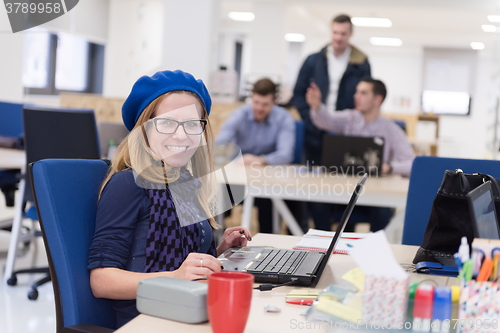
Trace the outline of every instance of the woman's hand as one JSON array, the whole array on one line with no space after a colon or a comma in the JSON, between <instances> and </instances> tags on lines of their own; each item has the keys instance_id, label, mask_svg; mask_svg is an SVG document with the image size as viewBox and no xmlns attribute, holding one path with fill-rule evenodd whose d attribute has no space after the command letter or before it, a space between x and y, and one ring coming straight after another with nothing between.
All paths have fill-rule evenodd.
<instances>
[{"instance_id":1,"label":"woman's hand","mask_svg":"<svg viewBox=\"0 0 500 333\"><path fill-rule=\"evenodd\" d=\"M218 256L231 247L236 246L246 246L248 241L252 240L250 231L244 227L238 226L239 227L234 227L226 229L222 237L222 240L217 249L217 254Z\"/></svg>"},{"instance_id":2,"label":"woman's hand","mask_svg":"<svg viewBox=\"0 0 500 333\"><path fill-rule=\"evenodd\" d=\"M186 258L180 267L176 270L172 272L173 277L188 280L192 280L196 279L205 278L214 273L222 271L222 266L220 261L216 258L211 255L207 254L199 253L190 253Z\"/></svg>"}]
</instances>

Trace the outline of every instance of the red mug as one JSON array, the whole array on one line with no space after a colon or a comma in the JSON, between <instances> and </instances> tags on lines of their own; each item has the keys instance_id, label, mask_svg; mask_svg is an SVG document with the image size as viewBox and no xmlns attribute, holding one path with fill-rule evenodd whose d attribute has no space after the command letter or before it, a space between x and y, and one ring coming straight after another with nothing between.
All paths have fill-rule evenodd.
<instances>
[{"instance_id":1,"label":"red mug","mask_svg":"<svg viewBox=\"0 0 500 333\"><path fill-rule=\"evenodd\" d=\"M214 333L241 333L244 331L250 309L254 280L254 276L248 273L227 271L213 274L208 277L208 286L207 305L210 324Z\"/></svg>"}]
</instances>

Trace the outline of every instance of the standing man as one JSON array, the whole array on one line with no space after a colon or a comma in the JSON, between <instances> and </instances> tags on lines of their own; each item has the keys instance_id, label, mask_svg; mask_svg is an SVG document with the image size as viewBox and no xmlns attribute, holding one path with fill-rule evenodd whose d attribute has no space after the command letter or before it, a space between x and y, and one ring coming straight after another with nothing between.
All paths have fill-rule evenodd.
<instances>
[{"instance_id":1,"label":"standing man","mask_svg":"<svg viewBox=\"0 0 500 333\"><path fill-rule=\"evenodd\" d=\"M309 114L310 108L306 101L306 92L313 82L317 85L322 95L322 101L331 112L338 110L354 108L353 96L359 80L363 77L372 75L367 56L357 48L349 44L349 40L353 32L353 26L349 15L340 14L333 19L331 27L331 42L317 53L308 56L300 70L294 90L292 102L298 110L304 123L305 130L304 141L304 155L307 165L321 165L322 140L324 132L312 123ZM308 206L317 229L329 221L330 213L327 204L311 202Z\"/></svg>"},{"instance_id":2,"label":"standing man","mask_svg":"<svg viewBox=\"0 0 500 333\"><path fill-rule=\"evenodd\" d=\"M305 124L305 130L304 151L306 160L311 164L321 164L320 160L322 148L322 137L324 132L312 123L309 116L309 106L306 101L306 92L313 81L322 92L322 101L327 107L329 111L333 111L354 108L354 102L353 97L359 80L363 77L371 75L370 65L367 56L357 48L349 44L349 40L353 32L353 26L349 16L343 14L334 17L331 27L331 43L318 52L307 57L300 71L296 84L292 101L297 108Z\"/></svg>"},{"instance_id":3,"label":"standing man","mask_svg":"<svg viewBox=\"0 0 500 333\"><path fill-rule=\"evenodd\" d=\"M295 122L287 110L276 105L277 86L269 79L263 78L255 83L252 90L251 103L243 106L235 110L223 125L216 139L216 143L234 143L239 146L243 155L243 160L246 165L281 165L290 164L293 160L295 145ZM255 204L258 208L259 232L272 233L272 204L269 199L255 198ZM297 210L300 205L289 205L296 218L299 213Z\"/></svg>"}]
</instances>

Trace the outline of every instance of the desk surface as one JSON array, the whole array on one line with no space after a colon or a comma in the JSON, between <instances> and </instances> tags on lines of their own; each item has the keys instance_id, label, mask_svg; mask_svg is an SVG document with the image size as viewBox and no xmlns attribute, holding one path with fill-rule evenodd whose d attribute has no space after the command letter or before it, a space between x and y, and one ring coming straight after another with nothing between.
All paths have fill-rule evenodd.
<instances>
[{"instance_id":1,"label":"desk surface","mask_svg":"<svg viewBox=\"0 0 500 333\"><path fill-rule=\"evenodd\" d=\"M246 326L245 333L261 332L295 332L300 325L305 325L307 319L299 314L306 307L299 305L286 304L285 295L291 290L298 287L280 287L268 292L253 291L253 295L250 315ZM209 323L190 325L145 315L140 315L116 332L120 333L147 332L151 333L170 332L181 332L185 333L196 332L212 332ZM322 289L331 284L338 283L342 275L356 266L349 255L333 254L317 286L318 289ZM292 248L301 237L266 234L257 234L249 245L264 246L272 244L277 247ZM402 245L391 245L397 261L401 264L410 264L418 247ZM430 277L440 285L452 285L456 279L440 276ZM267 304L281 308L281 313L267 313L262 310ZM411 274L412 282L418 282L431 278L427 275ZM307 332L326 332L324 328L318 327L314 329L307 329Z\"/></svg>"},{"instance_id":2,"label":"desk surface","mask_svg":"<svg viewBox=\"0 0 500 333\"><path fill-rule=\"evenodd\" d=\"M0 169L21 169L25 166L26 160L25 152L22 150L4 148L0 148Z\"/></svg>"},{"instance_id":3,"label":"desk surface","mask_svg":"<svg viewBox=\"0 0 500 333\"><path fill-rule=\"evenodd\" d=\"M284 166L246 167L233 163L224 168L229 184L241 185L248 184L248 193L258 197L278 197L283 199L307 201L347 203L360 177L351 175L322 174L307 172L299 172L298 170L305 171L305 166ZM410 179L395 175L380 177L371 177L366 181L363 193L359 200L359 204L379 206L397 206L404 207L406 203L406 197Z\"/></svg>"}]
</instances>

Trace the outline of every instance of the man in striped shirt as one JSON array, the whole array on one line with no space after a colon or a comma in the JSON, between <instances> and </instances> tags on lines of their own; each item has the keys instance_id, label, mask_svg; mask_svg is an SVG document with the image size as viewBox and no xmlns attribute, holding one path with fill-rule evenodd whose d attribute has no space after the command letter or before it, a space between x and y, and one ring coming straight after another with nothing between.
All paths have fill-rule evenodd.
<instances>
[{"instance_id":1,"label":"man in striped shirt","mask_svg":"<svg viewBox=\"0 0 500 333\"><path fill-rule=\"evenodd\" d=\"M366 77L361 79L356 88L356 92L354 96L355 109L338 112L330 112L321 101L321 92L316 84L312 82L306 93L306 100L310 107L310 116L313 123L320 129L332 131L338 134L353 136L364 136L368 137L379 136L384 137L385 141L384 152L384 158L382 169L383 174L396 173L406 175L410 174L413 160L415 156L413 150L402 129L393 121L382 117L380 107L386 96L386 87L381 81ZM389 222L394 212L393 208L357 206L354 211L346 230L347 231L354 231L355 222L370 222L372 231L383 229ZM331 216L338 217L344 209L344 205L331 205ZM315 226L319 229L330 230L331 220L323 218L320 225Z\"/></svg>"}]
</instances>

